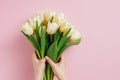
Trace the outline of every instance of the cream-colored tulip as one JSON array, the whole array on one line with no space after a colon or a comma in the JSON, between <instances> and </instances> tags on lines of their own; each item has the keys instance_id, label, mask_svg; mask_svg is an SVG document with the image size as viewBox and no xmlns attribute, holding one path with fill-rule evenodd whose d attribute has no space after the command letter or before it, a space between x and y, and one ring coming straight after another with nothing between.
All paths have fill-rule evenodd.
<instances>
[{"instance_id":1,"label":"cream-colored tulip","mask_svg":"<svg viewBox=\"0 0 120 80\"><path fill-rule=\"evenodd\" d=\"M38 14L42 22L44 19L44 12L41 12Z\"/></svg>"},{"instance_id":2,"label":"cream-colored tulip","mask_svg":"<svg viewBox=\"0 0 120 80\"><path fill-rule=\"evenodd\" d=\"M52 11L46 10L44 13L45 19L48 21L50 21L52 18L53 17L57 14L56 13Z\"/></svg>"},{"instance_id":3,"label":"cream-colored tulip","mask_svg":"<svg viewBox=\"0 0 120 80\"><path fill-rule=\"evenodd\" d=\"M58 13L60 14L56 14L53 18L53 22L60 24L61 24L64 19L64 14L62 13Z\"/></svg>"},{"instance_id":4,"label":"cream-colored tulip","mask_svg":"<svg viewBox=\"0 0 120 80\"><path fill-rule=\"evenodd\" d=\"M30 26L29 23L25 23L25 25L23 25L21 29L24 33L28 35L32 35L33 34L33 30Z\"/></svg>"},{"instance_id":5,"label":"cream-colored tulip","mask_svg":"<svg viewBox=\"0 0 120 80\"><path fill-rule=\"evenodd\" d=\"M73 24L72 26L69 22L65 21L60 25L60 30L61 32L65 32L71 28L73 28Z\"/></svg>"},{"instance_id":6,"label":"cream-colored tulip","mask_svg":"<svg viewBox=\"0 0 120 80\"><path fill-rule=\"evenodd\" d=\"M74 41L80 39L80 33L77 31L73 29L72 29L70 33L71 38L69 39L72 41Z\"/></svg>"},{"instance_id":7,"label":"cream-colored tulip","mask_svg":"<svg viewBox=\"0 0 120 80\"><path fill-rule=\"evenodd\" d=\"M59 25L56 23L54 23L48 22L47 29L47 33L51 35L55 33L56 33L57 29L58 31Z\"/></svg>"},{"instance_id":8,"label":"cream-colored tulip","mask_svg":"<svg viewBox=\"0 0 120 80\"><path fill-rule=\"evenodd\" d=\"M27 21L32 25L30 26L34 29L36 29L36 21L38 21L38 25L40 25L44 19L44 16L42 12L38 14L32 18L31 18Z\"/></svg>"}]
</instances>

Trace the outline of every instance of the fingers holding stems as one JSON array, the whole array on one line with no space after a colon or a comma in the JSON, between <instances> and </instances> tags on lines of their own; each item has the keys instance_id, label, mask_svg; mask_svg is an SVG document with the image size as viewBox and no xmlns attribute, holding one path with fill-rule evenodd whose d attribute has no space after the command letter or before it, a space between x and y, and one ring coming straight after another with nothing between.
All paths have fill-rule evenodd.
<instances>
[{"instance_id":1,"label":"fingers holding stems","mask_svg":"<svg viewBox=\"0 0 120 80\"><path fill-rule=\"evenodd\" d=\"M47 61L50 65L52 69L52 70L56 77L60 80L66 80L65 66L65 62L63 56L61 56L60 61L58 63L54 63L50 58L46 56L47 57L45 57Z\"/></svg>"},{"instance_id":2,"label":"fingers holding stems","mask_svg":"<svg viewBox=\"0 0 120 80\"><path fill-rule=\"evenodd\" d=\"M49 63L55 76L60 80L66 80L65 66L65 62L63 56L61 56L60 61L58 63L54 63L50 58L46 56L46 57L40 60L38 59L35 53L34 52L32 59L33 65L35 72L36 80L43 80L43 79L45 68L46 61Z\"/></svg>"},{"instance_id":3,"label":"fingers holding stems","mask_svg":"<svg viewBox=\"0 0 120 80\"><path fill-rule=\"evenodd\" d=\"M40 60L38 59L35 53L34 52L32 59L34 69L35 73L35 76L36 80L43 80L44 73L45 67L46 59L44 58Z\"/></svg>"}]
</instances>

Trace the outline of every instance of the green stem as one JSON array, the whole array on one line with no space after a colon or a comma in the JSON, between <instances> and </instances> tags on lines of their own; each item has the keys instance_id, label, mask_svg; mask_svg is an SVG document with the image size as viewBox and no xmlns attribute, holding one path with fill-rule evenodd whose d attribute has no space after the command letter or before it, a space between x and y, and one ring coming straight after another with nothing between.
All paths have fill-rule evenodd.
<instances>
[{"instance_id":1,"label":"green stem","mask_svg":"<svg viewBox=\"0 0 120 80\"><path fill-rule=\"evenodd\" d=\"M53 80L53 77L54 75L50 65L47 63L46 62L46 67L44 76L44 80Z\"/></svg>"},{"instance_id":2,"label":"green stem","mask_svg":"<svg viewBox=\"0 0 120 80\"><path fill-rule=\"evenodd\" d=\"M37 49L36 52L39 59L41 58L40 55L39 51Z\"/></svg>"},{"instance_id":3,"label":"green stem","mask_svg":"<svg viewBox=\"0 0 120 80\"><path fill-rule=\"evenodd\" d=\"M44 52L41 52L41 57L44 58Z\"/></svg>"},{"instance_id":4,"label":"green stem","mask_svg":"<svg viewBox=\"0 0 120 80\"><path fill-rule=\"evenodd\" d=\"M51 69L49 64L47 62L47 68L46 66L47 73L46 71L47 76L47 80L51 80L50 77L51 77L50 73L51 75L50 71Z\"/></svg>"},{"instance_id":5,"label":"green stem","mask_svg":"<svg viewBox=\"0 0 120 80\"><path fill-rule=\"evenodd\" d=\"M51 72L51 80L53 80L54 75L52 69Z\"/></svg>"},{"instance_id":6,"label":"green stem","mask_svg":"<svg viewBox=\"0 0 120 80\"><path fill-rule=\"evenodd\" d=\"M44 80L47 80L46 77L47 79L46 74L46 73L44 73Z\"/></svg>"}]
</instances>

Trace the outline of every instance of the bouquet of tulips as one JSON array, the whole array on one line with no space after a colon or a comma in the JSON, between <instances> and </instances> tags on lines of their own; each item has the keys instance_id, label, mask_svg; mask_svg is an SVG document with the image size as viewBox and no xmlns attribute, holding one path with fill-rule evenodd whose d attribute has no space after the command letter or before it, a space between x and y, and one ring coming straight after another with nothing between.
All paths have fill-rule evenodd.
<instances>
[{"instance_id":1,"label":"bouquet of tulips","mask_svg":"<svg viewBox=\"0 0 120 80\"><path fill-rule=\"evenodd\" d=\"M33 46L35 50L36 54L39 60L40 59L41 59L45 57L45 56L49 56L54 62L58 62L59 59L62 53L69 47L73 45L75 45L79 44L81 40L80 33L73 28L73 25L66 20L65 21L64 14L62 13L57 13L53 11L46 10L46 11L41 12L28 19L24 25L22 26L21 30L22 32L31 43ZM46 67L44 76L44 80L53 80L53 77L54 75L50 66L47 62L46 65Z\"/></svg>"}]
</instances>

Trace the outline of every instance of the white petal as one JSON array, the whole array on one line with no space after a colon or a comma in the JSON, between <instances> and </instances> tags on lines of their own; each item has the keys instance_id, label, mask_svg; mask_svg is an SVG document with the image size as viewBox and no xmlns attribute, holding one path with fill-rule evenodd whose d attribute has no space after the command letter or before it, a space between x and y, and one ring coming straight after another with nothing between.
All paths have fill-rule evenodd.
<instances>
[{"instance_id":1,"label":"white petal","mask_svg":"<svg viewBox=\"0 0 120 80\"><path fill-rule=\"evenodd\" d=\"M60 17L58 18L62 20L63 18L64 20L64 15L65 14L61 13L57 15Z\"/></svg>"},{"instance_id":2,"label":"white petal","mask_svg":"<svg viewBox=\"0 0 120 80\"><path fill-rule=\"evenodd\" d=\"M73 27L69 22L65 21L62 23L61 22L60 31L63 32L64 32L68 30Z\"/></svg>"},{"instance_id":3,"label":"white petal","mask_svg":"<svg viewBox=\"0 0 120 80\"><path fill-rule=\"evenodd\" d=\"M48 21L50 21L51 20L53 16L55 16L56 13L52 11L46 10L44 14L45 15L45 19Z\"/></svg>"},{"instance_id":4,"label":"white petal","mask_svg":"<svg viewBox=\"0 0 120 80\"><path fill-rule=\"evenodd\" d=\"M58 14L56 14L53 18L53 22L60 24L61 24L64 19L64 14L62 13Z\"/></svg>"},{"instance_id":5,"label":"white petal","mask_svg":"<svg viewBox=\"0 0 120 80\"><path fill-rule=\"evenodd\" d=\"M53 34L58 30L59 26L58 24L54 23L52 23L48 22L47 29L47 33L49 34Z\"/></svg>"},{"instance_id":6,"label":"white petal","mask_svg":"<svg viewBox=\"0 0 120 80\"><path fill-rule=\"evenodd\" d=\"M25 25L23 25L21 30L26 34L28 35L32 35L33 34L33 30L29 25L28 23L25 23Z\"/></svg>"},{"instance_id":7,"label":"white petal","mask_svg":"<svg viewBox=\"0 0 120 80\"><path fill-rule=\"evenodd\" d=\"M28 20L28 21L33 29L37 28L36 27L36 21L38 21L38 25L40 25L44 19L44 15L41 13L39 14L38 14L33 17L29 19Z\"/></svg>"},{"instance_id":8,"label":"white petal","mask_svg":"<svg viewBox=\"0 0 120 80\"><path fill-rule=\"evenodd\" d=\"M71 39L70 37L71 41L74 41L80 38L80 33L78 31L74 30L73 29L70 35L71 35Z\"/></svg>"}]
</instances>

